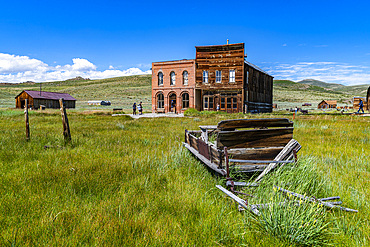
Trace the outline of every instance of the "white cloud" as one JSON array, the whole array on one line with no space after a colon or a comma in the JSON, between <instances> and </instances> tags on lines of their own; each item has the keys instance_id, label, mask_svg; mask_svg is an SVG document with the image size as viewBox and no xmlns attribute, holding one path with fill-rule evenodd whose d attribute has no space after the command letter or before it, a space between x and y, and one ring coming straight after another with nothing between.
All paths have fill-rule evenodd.
<instances>
[{"instance_id":1,"label":"white cloud","mask_svg":"<svg viewBox=\"0 0 370 247\"><path fill-rule=\"evenodd\" d=\"M294 64L277 64L275 63L271 66L267 68L263 68L276 79L283 79L295 81L298 81L306 79L314 79L322 81L329 83L337 83L345 85L349 85L370 84L370 67L362 65L352 65L344 63L328 62L301 62Z\"/></svg>"},{"instance_id":2,"label":"white cloud","mask_svg":"<svg viewBox=\"0 0 370 247\"><path fill-rule=\"evenodd\" d=\"M283 44L284 47L288 45L287 44Z\"/></svg>"},{"instance_id":3,"label":"white cloud","mask_svg":"<svg viewBox=\"0 0 370 247\"><path fill-rule=\"evenodd\" d=\"M47 64L46 64L39 60L35 59L30 59L29 57L25 56L19 56L1 53L0 54L0 74L9 74L21 72L26 71L43 71L47 70Z\"/></svg>"},{"instance_id":4,"label":"white cloud","mask_svg":"<svg viewBox=\"0 0 370 247\"><path fill-rule=\"evenodd\" d=\"M143 71L138 68L130 68L126 70L116 70L113 66L109 66L109 69L104 71L98 71L97 66L86 59L80 58L72 58L73 65L68 64L64 65L49 66L45 63L39 60L31 58L27 56L17 56L8 54L0 53L0 82L17 83L28 81L40 82L49 81L61 81L79 76L92 79L100 79L112 77L146 74L151 74L151 70Z\"/></svg>"}]
</instances>

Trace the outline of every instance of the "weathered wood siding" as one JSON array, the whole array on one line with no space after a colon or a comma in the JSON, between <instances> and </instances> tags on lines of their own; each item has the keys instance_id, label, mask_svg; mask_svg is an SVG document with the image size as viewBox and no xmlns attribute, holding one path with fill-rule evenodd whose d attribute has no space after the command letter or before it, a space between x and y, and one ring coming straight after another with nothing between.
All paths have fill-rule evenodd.
<instances>
[{"instance_id":1,"label":"weathered wood siding","mask_svg":"<svg viewBox=\"0 0 370 247\"><path fill-rule=\"evenodd\" d=\"M272 112L273 94L273 77L260 71L259 71L252 67L246 64L245 67L245 83L246 81L245 90L245 103L247 106L247 112Z\"/></svg>"},{"instance_id":2,"label":"weathered wood siding","mask_svg":"<svg viewBox=\"0 0 370 247\"><path fill-rule=\"evenodd\" d=\"M216 110L217 105L221 105L221 97L225 98L230 97L236 98L237 102L237 107L235 107L220 109L228 112L238 112L242 111L244 74L244 43L237 44L196 47L196 88L202 90L201 104L203 107L203 96L208 94L212 96L214 100L213 106L210 110ZM235 82L230 82L230 70L235 70ZM208 83L203 83L203 71L208 71ZM221 82L216 82L216 71L221 71Z\"/></svg>"},{"instance_id":3,"label":"weathered wood siding","mask_svg":"<svg viewBox=\"0 0 370 247\"><path fill-rule=\"evenodd\" d=\"M196 84L197 88L206 89L240 89L243 87L244 59L244 42L239 44L222 45L214 46L196 47ZM231 83L229 81L229 70L235 69L235 82ZM209 77L208 83L203 83L203 71L209 71ZM216 71L221 71L221 83L216 83Z\"/></svg>"},{"instance_id":4,"label":"weathered wood siding","mask_svg":"<svg viewBox=\"0 0 370 247\"><path fill-rule=\"evenodd\" d=\"M15 100L16 100L16 108L24 108L25 103L25 99L29 100L28 101L28 106L31 107L33 106L34 102L33 103L33 98L29 96L26 92L23 92L19 95L18 96Z\"/></svg>"}]
</instances>

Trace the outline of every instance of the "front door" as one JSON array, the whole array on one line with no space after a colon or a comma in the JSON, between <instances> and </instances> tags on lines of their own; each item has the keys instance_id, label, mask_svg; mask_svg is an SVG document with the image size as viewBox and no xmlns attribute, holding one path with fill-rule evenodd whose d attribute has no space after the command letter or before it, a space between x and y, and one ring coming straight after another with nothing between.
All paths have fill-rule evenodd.
<instances>
[{"instance_id":1,"label":"front door","mask_svg":"<svg viewBox=\"0 0 370 247\"><path fill-rule=\"evenodd\" d=\"M213 111L214 109L214 98L213 96L209 96L207 95L203 97L203 110L208 111Z\"/></svg>"},{"instance_id":2,"label":"front door","mask_svg":"<svg viewBox=\"0 0 370 247\"><path fill-rule=\"evenodd\" d=\"M223 111L230 113L238 112L237 95L238 94L222 94L220 100L220 110Z\"/></svg>"},{"instance_id":3,"label":"front door","mask_svg":"<svg viewBox=\"0 0 370 247\"><path fill-rule=\"evenodd\" d=\"M178 112L176 110L176 95L177 94L173 93L171 95L170 93L169 100L169 104L170 112L174 112L174 113Z\"/></svg>"}]
</instances>

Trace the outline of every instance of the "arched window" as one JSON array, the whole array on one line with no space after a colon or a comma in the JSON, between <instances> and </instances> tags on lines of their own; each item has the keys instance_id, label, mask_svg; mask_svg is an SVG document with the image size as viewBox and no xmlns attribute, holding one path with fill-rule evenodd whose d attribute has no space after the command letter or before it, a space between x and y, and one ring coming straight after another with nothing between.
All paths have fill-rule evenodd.
<instances>
[{"instance_id":1,"label":"arched window","mask_svg":"<svg viewBox=\"0 0 370 247\"><path fill-rule=\"evenodd\" d=\"M189 107L189 94L187 93L183 93L182 96L182 108L184 109Z\"/></svg>"},{"instance_id":2,"label":"arched window","mask_svg":"<svg viewBox=\"0 0 370 247\"><path fill-rule=\"evenodd\" d=\"M164 73L160 72L158 74L158 85L163 85L163 74Z\"/></svg>"},{"instance_id":3,"label":"arched window","mask_svg":"<svg viewBox=\"0 0 370 247\"><path fill-rule=\"evenodd\" d=\"M172 71L170 74L170 85L175 85L176 78L175 73L175 72Z\"/></svg>"},{"instance_id":4,"label":"arched window","mask_svg":"<svg viewBox=\"0 0 370 247\"><path fill-rule=\"evenodd\" d=\"M160 92L157 96L157 108L159 109L163 109L164 107L164 95L161 93Z\"/></svg>"},{"instance_id":5,"label":"arched window","mask_svg":"<svg viewBox=\"0 0 370 247\"><path fill-rule=\"evenodd\" d=\"M189 72L185 71L183 73L183 85L188 85L188 73Z\"/></svg>"}]
</instances>

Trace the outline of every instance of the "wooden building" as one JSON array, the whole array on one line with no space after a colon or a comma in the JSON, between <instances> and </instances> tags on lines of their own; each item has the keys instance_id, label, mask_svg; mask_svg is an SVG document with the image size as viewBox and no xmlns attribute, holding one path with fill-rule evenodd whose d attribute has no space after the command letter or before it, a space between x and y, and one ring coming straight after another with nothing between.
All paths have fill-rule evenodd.
<instances>
[{"instance_id":1,"label":"wooden building","mask_svg":"<svg viewBox=\"0 0 370 247\"><path fill-rule=\"evenodd\" d=\"M364 110L368 110L368 104L367 97L354 97L353 100L353 109L358 110L359 110L359 105L361 99L363 102L363 108Z\"/></svg>"},{"instance_id":2,"label":"wooden building","mask_svg":"<svg viewBox=\"0 0 370 247\"><path fill-rule=\"evenodd\" d=\"M25 104L25 99L29 100L28 101L28 107L34 109L39 109L41 105L46 107L44 108L53 108L57 109L60 108L59 99L63 98L65 102L66 108L75 108L75 105L76 99L67 93L59 93L53 92L37 91L25 90L15 97L16 103L16 108L24 108Z\"/></svg>"},{"instance_id":3,"label":"wooden building","mask_svg":"<svg viewBox=\"0 0 370 247\"><path fill-rule=\"evenodd\" d=\"M318 105L318 109L325 109L336 108L337 106L337 101L335 100L325 100L321 101Z\"/></svg>"},{"instance_id":4,"label":"wooden building","mask_svg":"<svg viewBox=\"0 0 370 247\"><path fill-rule=\"evenodd\" d=\"M182 112L189 108L194 108L200 111L214 111L218 110L228 112L272 112L272 105L273 77L251 63L245 60L245 56L244 43L233 44L209 46L196 46L196 60L184 60L164 62L156 62L152 64L152 112L168 112L174 110L170 103L175 103L177 112Z\"/></svg>"}]
</instances>

